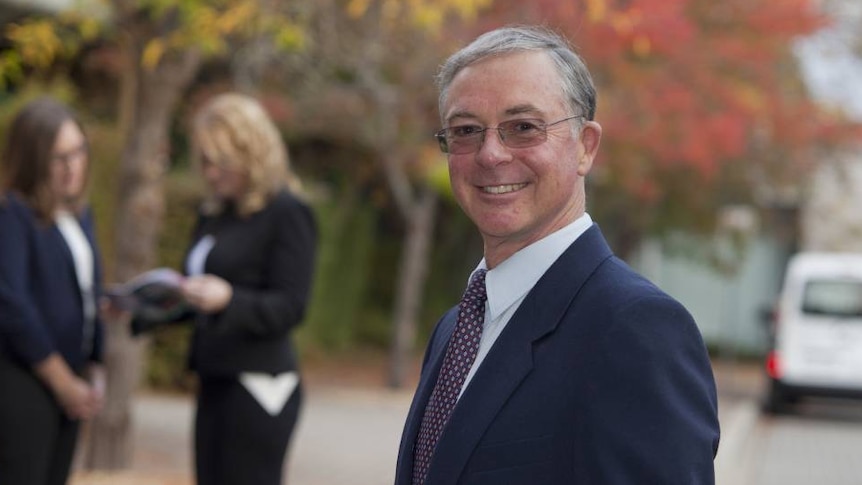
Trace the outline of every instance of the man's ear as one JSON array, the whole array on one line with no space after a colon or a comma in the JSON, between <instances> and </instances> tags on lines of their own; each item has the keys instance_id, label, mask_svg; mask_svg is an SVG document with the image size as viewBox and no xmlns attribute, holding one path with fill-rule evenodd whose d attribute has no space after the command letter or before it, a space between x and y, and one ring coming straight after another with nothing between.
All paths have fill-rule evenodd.
<instances>
[{"instance_id":1,"label":"man's ear","mask_svg":"<svg viewBox=\"0 0 862 485\"><path fill-rule=\"evenodd\" d=\"M602 129L601 125L594 121L586 121L580 131L580 141L583 148L578 158L578 174L585 177L589 172L598 150L601 141Z\"/></svg>"}]
</instances>

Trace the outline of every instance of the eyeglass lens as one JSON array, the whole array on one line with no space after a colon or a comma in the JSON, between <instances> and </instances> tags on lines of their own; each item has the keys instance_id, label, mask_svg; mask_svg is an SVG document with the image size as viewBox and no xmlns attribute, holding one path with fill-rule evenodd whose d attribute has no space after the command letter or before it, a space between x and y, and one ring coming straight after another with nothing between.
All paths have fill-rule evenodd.
<instances>
[{"instance_id":1,"label":"eyeglass lens","mask_svg":"<svg viewBox=\"0 0 862 485\"><path fill-rule=\"evenodd\" d=\"M497 131L503 144L510 148L525 148L542 144L547 138L547 128L556 124L581 116L573 116L549 124L537 119L519 119L502 122L496 127L482 127L475 125L464 125L447 128L442 130L436 134L441 149L444 153L457 154L469 154L478 151L484 142L486 131Z\"/></svg>"}]
</instances>

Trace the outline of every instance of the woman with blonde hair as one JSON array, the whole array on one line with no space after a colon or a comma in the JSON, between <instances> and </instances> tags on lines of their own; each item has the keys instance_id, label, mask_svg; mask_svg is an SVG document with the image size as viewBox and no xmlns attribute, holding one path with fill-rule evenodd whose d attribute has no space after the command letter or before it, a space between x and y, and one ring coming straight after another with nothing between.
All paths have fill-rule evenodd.
<instances>
[{"instance_id":1,"label":"woman with blonde hair","mask_svg":"<svg viewBox=\"0 0 862 485\"><path fill-rule=\"evenodd\" d=\"M198 485L281 484L286 451L299 414L301 395L297 356L291 337L292 330L302 321L309 298L318 233L311 209L297 197L300 182L291 170L285 146L279 132L261 105L253 97L229 92L213 97L196 113L191 130L193 158L209 190L198 216L185 262L184 298L193 310L195 324L189 365L199 376L195 430L195 460ZM161 322L150 321L142 315L133 315L133 332L139 333Z\"/></svg>"}]
</instances>

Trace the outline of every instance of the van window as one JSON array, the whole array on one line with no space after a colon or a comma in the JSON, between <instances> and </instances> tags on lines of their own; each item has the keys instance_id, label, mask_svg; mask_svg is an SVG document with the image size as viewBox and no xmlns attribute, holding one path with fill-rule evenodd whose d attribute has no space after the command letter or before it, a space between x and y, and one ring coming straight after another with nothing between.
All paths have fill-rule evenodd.
<instances>
[{"instance_id":1,"label":"van window","mask_svg":"<svg viewBox=\"0 0 862 485\"><path fill-rule=\"evenodd\" d=\"M847 317L862 317L862 281L856 280L810 280L805 286L803 295L802 308L803 313L828 316Z\"/></svg>"}]
</instances>

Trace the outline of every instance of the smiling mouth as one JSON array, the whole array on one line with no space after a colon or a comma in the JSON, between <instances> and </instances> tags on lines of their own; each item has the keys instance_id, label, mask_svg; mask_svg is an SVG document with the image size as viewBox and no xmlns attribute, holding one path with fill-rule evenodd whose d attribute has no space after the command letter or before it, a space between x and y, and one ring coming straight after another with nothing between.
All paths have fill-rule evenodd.
<instances>
[{"instance_id":1,"label":"smiling mouth","mask_svg":"<svg viewBox=\"0 0 862 485\"><path fill-rule=\"evenodd\" d=\"M491 186L487 186L481 187L481 190L486 193L495 194L503 194L517 191L527 186L527 183L521 183L517 184L512 184Z\"/></svg>"}]
</instances>

